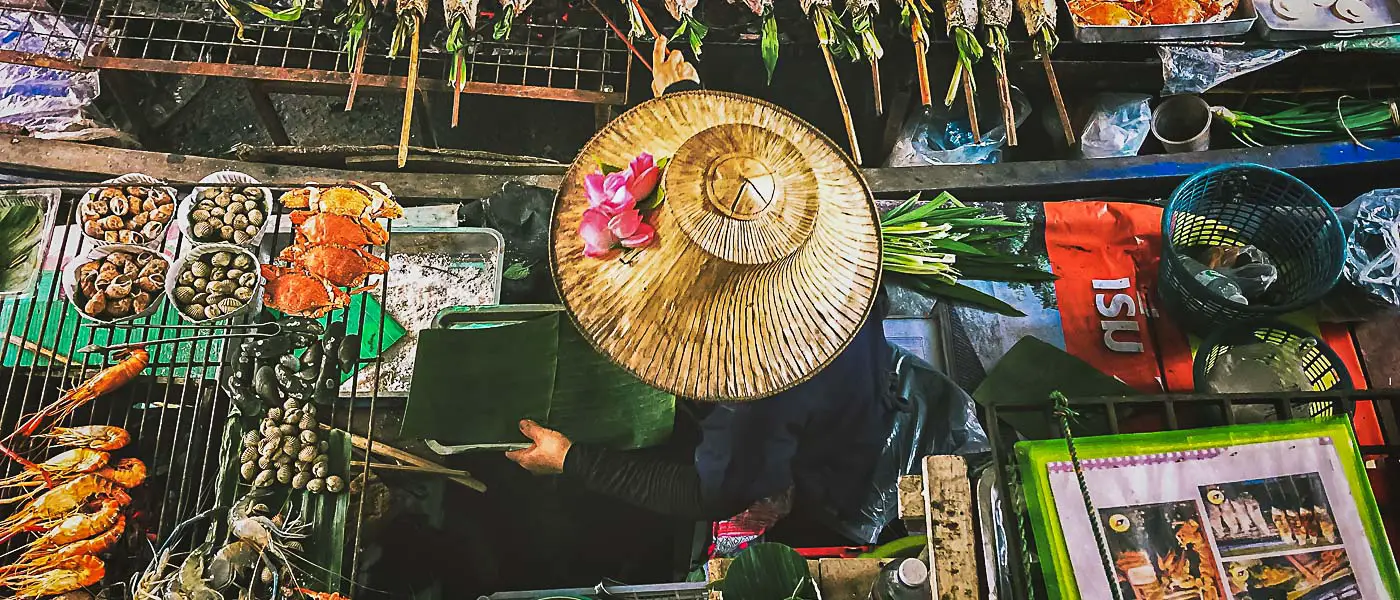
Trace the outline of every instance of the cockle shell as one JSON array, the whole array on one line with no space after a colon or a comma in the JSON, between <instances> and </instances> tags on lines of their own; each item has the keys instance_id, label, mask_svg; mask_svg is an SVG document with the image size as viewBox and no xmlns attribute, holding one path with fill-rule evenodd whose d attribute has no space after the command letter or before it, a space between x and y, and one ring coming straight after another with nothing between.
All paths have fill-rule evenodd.
<instances>
[{"instance_id":1,"label":"cockle shell","mask_svg":"<svg viewBox=\"0 0 1400 600\"><path fill-rule=\"evenodd\" d=\"M221 267L227 267L231 264L234 257L233 253L222 251L213 254L210 260L211 265Z\"/></svg>"},{"instance_id":2,"label":"cockle shell","mask_svg":"<svg viewBox=\"0 0 1400 600\"><path fill-rule=\"evenodd\" d=\"M210 239L216 234L217 230L206 221L201 220L194 223L192 230L194 237L201 240Z\"/></svg>"},{"instance_id":3,"label":"cockle shell","mask_svg":"<svg viewBox=\"0 0 1400 600\"><path fill-rule=\"evenodd\" d=\"M246 301L239 300L235 298L226 298L219 301L217 305L224 313L230 313L243 307L246 303Z\"/></svg>"},{"instance_id":4,"label":"cockle shell","mask_svg":"<svg viewBox=\"0 0 1400 600\"><path fill-rule=\"evenodd\" d=\"M208 264L201 261L194 261L189 264L189 272L198 278L203 278L208 276L212 270L212 267Z\"/></svg>"},{"instance_id":5,"label":"cockle shell","mask_svg":"<svg viewBox=\"0 0 1400 600\"><path fill-rule=\"evenodd\" d=\"M204 319L204 312L205 308L203 305L191 303L184 308L186 315L194 319Z\"/></svg>"},{"instance_id":6,"label":"cockle shell","mask_svg":"<svg viewBox=\"0 0 1400 600\"><path fill-rule=\"evenodd\" d=\"M204 317L208 319L213 319L221 317L223 313L222 309L216 305L206 306L204 312Z\"/></svg>"},{"instance_id":7,"label":"cockle shell","mask_svg":"<svg viewBox=\"0 0 1400 600\"><path fill-rule=\"evenodd\" d=\"M229 241L233 239L235 228L229 225L225 225L220 228L219 235L220 238L225 241Z\"/></svg>"},{"instance_id":8,"label":"cockle shell","mask_svg":"<svg viewBox=\"0 0 1400 600\"><path fill-rule=\"evenodd\" d=\"M252 265L252 260L247 254L238 254L233 258L232 266L239 269L248 270Z\"/></svg>"},{"instance_id":9,"label":"cockle shell","mask_svg":"<svg viewBox=\"0 0 1400 600\"><path fill-rule=\"evenodd\" d=\"M173 290L172 295L176 302L182 305L188 305L193 302L197 292L194 288L185 286L178 286Z\"/></svg>"}]
</instances>

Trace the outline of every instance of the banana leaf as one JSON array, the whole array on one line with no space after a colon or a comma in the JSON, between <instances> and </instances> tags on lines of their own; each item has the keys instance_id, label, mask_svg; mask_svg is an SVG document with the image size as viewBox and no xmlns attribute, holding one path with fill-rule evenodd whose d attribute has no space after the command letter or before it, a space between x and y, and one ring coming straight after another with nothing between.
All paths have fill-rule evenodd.
<instances>
[{"instance_id":1,"label":"banana leaf","mask_svg":"<svg viewBox=\"0 0 1400 600\"><path fill-rule=\"evenodd\" d=\"M814 599L819 597L806 560L789 546L773 543L763 543L750 546L737 556L731 564L719 586L725 598L731 600L795 600Z\"/></svg>"},{"instance_id":2,"label":"banana leaf","mask_svg":"<svg viewBox=\"0 0 1400 600\"><path fill-rule=\"evenodd\" d=\"M32 293L40 272L45 233L52 227L54 216L50 207L55 206L58 200L58 190L36 190L32 192L6 194L0 197L0 295L16 295Z\"/></svg>"},{"instance_id":3,"label":"banana leaf","mask_svg":"<svg viewBox=\"0 0 1400 600\"><path fill-rule=\"evenodd\" d=\"M971 305L999 314L1016 317L1022 317L1026 315L1009 304L993 296L971 287L961 284L949 284L931 277L904 276L899 278L900 282L911 290L928 294Z\"/></svg>"},{"instance_id":4,"label":"banana leaf","mask_svg":"<svg viewBox=\"0 0 1400 600\"><path fill-rule=\"evenodd\" d=\"M404 417L403 436L428 438L447 445L519 444L528 440L518 431L518 421L526 417L563 433L574 441L630 450L655 445L669 437L674 422L675 396L649 387L596 352L554 305L543 310L504 306L465 310L482 315L473 328L435 328L421 331L414 379Z\"/></svg>"}]
</instances>

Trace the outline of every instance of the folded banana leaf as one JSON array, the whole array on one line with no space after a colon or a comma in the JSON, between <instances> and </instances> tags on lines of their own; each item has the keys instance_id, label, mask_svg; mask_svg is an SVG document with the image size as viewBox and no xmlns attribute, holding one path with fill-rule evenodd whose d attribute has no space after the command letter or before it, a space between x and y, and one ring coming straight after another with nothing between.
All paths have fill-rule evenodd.
<instances>
[{"instance_id":1,"label":"folded banana leaf","mask_svg":"<svg viewBox=\"0 0 1400 600\"><path fill-rule=\"evenodd\" d=\"M999 410L999 417L1024 437L1030 439L1049 439L1056 434L1058 427L1049 416L1052 405L1050 393L1057 390L1070 397L1130 396L1137 393L1132 387L1102 372L1080 359L1057 347L1027 335L1017 342L992 368L972 395L975 400L984 406L1043 404L1044 410ZM1110 433L1106 416L1100 411L1086 412L1076 426L1075 435L1100 435Z\"/></svg>"},{"instance_id":2,"label":"folded banana leaf","mask_svg":"<svg viewBox=\"0 0 1400 600\"><path fill-rule=\"evenodd\" d=\"M488 314L470 328L437 328L420 331L420 345L402 431L403 436L428 438L449 445L505 444L529 441L518 431L518 420L529 418L564 433L574 441L624 449L639 448L661 443L669 436L674 422L675 397L650 387L598 354L557 307L533 308L522 317L518 309L507 306L474 311Z\"/></svg>"}]
</instances>

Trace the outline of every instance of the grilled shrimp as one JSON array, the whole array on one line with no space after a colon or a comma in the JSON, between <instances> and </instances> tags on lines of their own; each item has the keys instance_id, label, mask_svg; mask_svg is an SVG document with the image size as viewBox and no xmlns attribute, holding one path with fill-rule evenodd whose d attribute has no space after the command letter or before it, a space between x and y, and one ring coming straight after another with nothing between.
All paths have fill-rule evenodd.
<instances>
[{"instance_id":1,"label":"grilled shrimp","mask_svg":"<svg viewBox=\"0 0 1400 600\"><path fill-rule=\"evenodd\" d=\"M109 453L85 448L76 448L61 453L41 463L36 464L37 469L27 469L13 476L0 480L0 488L13 487L25 487L43 485L47 479L69 479L80 474L93 472L105 466L110 458ZM21 501L33 495L33 493L0 500L0 505Z\"/></svg>"},{"instance_id":2,"label":"grilled shrimp","mask_svg":"<svg viewBox=\"0 0 1400 600\"><path fill-rule=\"evenodd\" d=\"M59 561L51 565L42 573L30 575L22 574L0 579L0 584L13 589L15 593L14 599L28 599L61 594L98 584L105 575L105 565L101 560L93 556L78 556Z\"/></svg>"},{"instance_id":3,"label":"grilled shrimp","mask_svg":"<svg viewBox=\"0 0 1400 600\"><path fill-rule=\"evenodd\" d=\"M147 476L147 467L142 461L136 458L121 458L108 466L97 471L96 475L111 482L124 489L131 489L142 484Z\"/></svg>"},{"instance_id":4,"label":"grilled shrimp","mask_svg":"<svg viewBox=\"0 0 1400 600\"><path fill-rule=\"evenodd\" d=\"M53 488L0 523L0 543L23 531L34 529L48 529L59 524L93 499L108 498L125 507L132 500L122 489L112 482L93 474L84 474L73 480Z\"/></svg>"},{"instance_id":5,"label":"grilled shrimp","mask_svg":"<svg viewBox=\"0 0 1400 600\"><path fill-rule=\"evenodd\" d=\"M111 529L122 517L120 513L122 506L111 499L101 501L95 511L73 515L64 519L32 544L30 548L53 548L74 542L91 538Z\"/></svg>"},{"instance_id":6,"label":"grilled shrimp","mask_svg":"<svg viewBox=\"0 0 1400 600\"><path fill-rule=\"evenodd\" d=\"M56 547L42 548L32 547L21 556L20 563L12 567L18 570L47 568L61 560L87 555L94 556L113 548L125 532L125 517L118 515L116 522L108 529L93 537L76 541Z\"/></svg>"},{"instance_id":7,"label":"grilled shrimp","mask_svg":"<svg viewBox=\"0 0 1400 600\"><path fill-rule=\"evenodd\" d=\"M51 432L34 437L47 438L62 446L84 448L103 451L114 451L122 448L130 443L130 434L124 429L120 427L104 425L89 425L70 428L64 427L55 427Z\"/></svg>"}]
</instances>

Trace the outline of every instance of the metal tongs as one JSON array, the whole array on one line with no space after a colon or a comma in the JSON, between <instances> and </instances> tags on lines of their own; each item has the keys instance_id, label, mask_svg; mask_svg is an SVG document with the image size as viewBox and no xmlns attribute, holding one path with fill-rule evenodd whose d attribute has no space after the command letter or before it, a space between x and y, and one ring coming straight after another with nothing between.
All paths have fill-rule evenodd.
<instances>
[{"instance_id":1,"label":"metal tongs","mask_svg":"<svg viewBox=\"0 0 1400 600\"><path fill-rule=\"evenodd\" d=\"M184 342L239 338L268 338L281 334L282 324L275 322L266 323L221 325L217 326L193 325L115 324L83 323L81 327L112 327L122 329L236 329L241 332L190 336L106 345L92 343L78 349L76 353L108 353L136 347L142 347ZM258 331L266 327L271 327L271 332Z\"/></svg>"}]
</instances>

